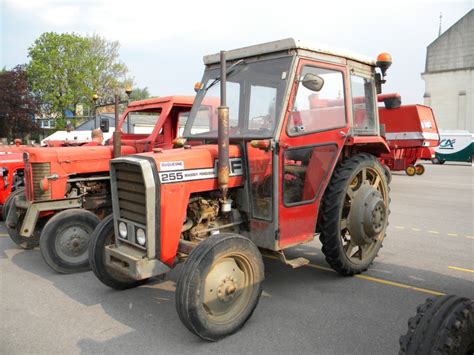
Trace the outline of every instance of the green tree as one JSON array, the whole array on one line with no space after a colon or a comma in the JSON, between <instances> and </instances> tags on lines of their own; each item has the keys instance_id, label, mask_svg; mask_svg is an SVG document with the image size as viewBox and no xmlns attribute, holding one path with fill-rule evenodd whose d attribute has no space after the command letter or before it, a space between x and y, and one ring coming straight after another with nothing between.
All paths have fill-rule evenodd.
<instances>
[{"instance_id":1,"label":"green tree","mask_svg":"<svg viewBox=\"0 0 474 355\"><path fill-rule=\"evenodd\" d=\"M38 106L36 101L32 95L28 84L24 66L19 65L11 70L4 70L0 71L0 138L6 138L10 141L15 138L24 138L30 133L38 131L38 127L33 120L35 114Z\"/></svg>"},{"instance_id":2,"label":"green tree","mask_svg":"<svg viewBox=\"0 0 474 355\"><path fill-rule=\"evenodd\" d=\"M133 90L130 96L130 101L135 101L142 100L150 98L150 94L147 87L143 88L133 88Z\"/></svg>"},{"instance_id":3,"label":"green tree","mask_svg":"<svg viewBox=\"0 0 474 355\"><path fill-rule=\"evenodd\" d=\"M123 91L126 85L131 85L126 78L127 68L119 59L118 51L120 46L118 42L108 41L97 35L86 37L76 34L47 32L42 34L29 49L28 54L30 61L27 67L27 73L33 92L42 104L41 109L43 114L57 119L57 128L64 128L66 111L75 112L80 103L85 110L90 109L93 104L92 95L96 94L103 98L113 97L114 92Z\"/></svg>"}]
</instances>

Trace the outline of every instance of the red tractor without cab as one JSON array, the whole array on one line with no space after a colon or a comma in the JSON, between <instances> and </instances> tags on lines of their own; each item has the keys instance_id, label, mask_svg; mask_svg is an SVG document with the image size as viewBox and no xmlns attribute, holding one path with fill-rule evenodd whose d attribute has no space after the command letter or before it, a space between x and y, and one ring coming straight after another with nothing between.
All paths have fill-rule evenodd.
<instances>
[{"instance_id":1,"label":"red tractor without cab","mask_svg":"<svg viewBox=\"0 0 474 355\"><path fill-rule=\"evenodd\" d=\"M49 266L61 273L68 273L89 270L88 251L89 236L101 219L111 212L109 162L113 157L113 146L99 146L35 148L29 147L23 148L25 171L25 190L18 190L10 204L6 224L11 239L22 248L30 249L39 245L44 259ZM179 123L183 124L187 118L194 98L189 96L173 96L137 101L129 104L120 121L118 129L121 134L121 155L128 155L160 149L171 149L179 132Z\"/></svg>"},{"instance_id":2,"label":"red tractor without cab","mask_svg":"<svg viewBox=\"0 0 474 355\"><path fill-rule=\"evenodd\" d=\"M377 61L350 54L312 47L290 38L203 57L206 68L201 82L196 85L197 93L183 136L191 140L200 140L204 144L119 158L111 160L111 182L113 214L100 222L93 234L89 252L93 272L105 284L116 289L124 289L140 285L153 276L165 274L179 262L185 261L176 289L176 306L180 319L190 331L207 340L217 340L239 330L252 314L261 296L264 270L260 249L277 254L287 264L297 268L309 261L301 257L289 261L285 256L285 249L310 241L319 236L327 262L341 275L353 275L365 271L376 257L384 239L389 215L389 189L383 168L376 157L390 151L379 131L377 96L391 60L388 54L381 54ZM216 112L203 105L204 99L219 98L222 104Z\"/></svg>"}]
</instances>

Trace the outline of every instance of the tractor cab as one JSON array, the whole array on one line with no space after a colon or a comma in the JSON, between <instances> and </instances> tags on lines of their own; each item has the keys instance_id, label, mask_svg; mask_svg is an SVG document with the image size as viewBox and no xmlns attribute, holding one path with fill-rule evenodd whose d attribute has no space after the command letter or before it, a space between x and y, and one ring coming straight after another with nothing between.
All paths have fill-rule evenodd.
<instances>
[{"instance_id":1,"label":"tractor cab","mask_svg":"<svg viewBox=\"0 0 474 355\"><path fill-rule=\"evenodd\" d=\"M344 156L343 152L364 141L370 141L366 148L376 154L389 150L380 134L376 95L380 77L376 72L376 64L374 60L334 50L315 49L292 38L265 45L259 45L226 52L227 65L226 74L226 98L229 111L229 141L240 148L247 174L245 187L247 191L246 200L250 223L257 233L251 233L258 246L277 250L314 238L316 219L306 222L306 215L316 216L320 205L320 198L325 189L335 164ZM213 143L218 137L218 117L217 108L201 104L207 100L219 100L222 82L220 58L217 54L204 57L206 68L203 78L197 85L197 95L183 135L189 139L202 139Z\"/></svg>"}]
</instances>

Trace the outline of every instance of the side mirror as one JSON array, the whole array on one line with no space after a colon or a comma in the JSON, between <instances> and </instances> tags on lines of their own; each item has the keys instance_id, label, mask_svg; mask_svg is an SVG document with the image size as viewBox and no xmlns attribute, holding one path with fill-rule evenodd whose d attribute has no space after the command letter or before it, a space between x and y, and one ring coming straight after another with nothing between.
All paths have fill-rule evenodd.
<instances>
[{"instance_id":1,"label":"side mirror","mask_svg":"<svg viewBox=\"0 0 474 355\"><path fill-rule=\"evenodd\" d=\"M108 132L109 132L109 120L107 119L101 119L100 122L100 130L105 133Z\"/></svg>"},{"instance_id":2,"label":"side mirror","mask_svg":"<svg viewBox=\"0 0 474 355\"><path fill-rule=\"evenodd\" d=\"M310 73L305 74L305 75L301 81L302 85L309 90L316 92L319 92L322 88L324 84L324 79L316 74Z\"/></svg>"}]
</instances>

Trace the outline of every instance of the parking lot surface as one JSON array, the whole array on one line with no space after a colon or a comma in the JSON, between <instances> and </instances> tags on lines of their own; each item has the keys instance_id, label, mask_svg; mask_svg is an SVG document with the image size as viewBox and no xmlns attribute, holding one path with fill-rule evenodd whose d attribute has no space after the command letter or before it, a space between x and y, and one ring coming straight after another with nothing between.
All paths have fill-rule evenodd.
<instances>
[{"instance_id":1,"label":"parking lot surface","mask_svg":"<svg viewBox=\"0 0 474 355\"><path fill-rule=\"evenodd\" d=\"M47 267L38 250L21 250L10 240L2 223L0 229L0 352L5 354L28 353L114 353L118 354L155 353L223 353L228 354L243 353L392 354L398 353L398 337L406 331L408 318L415 314L417 305L430 296L450 293L474 299L474 260L473 167L468 165L427 165L425 175L410 177L402 173L394 173L391 188L391 207L390 224L384 244L370 271L355 277L342 277L331 270L324 260L318 241L294 248L287 253L291 256L303 256L311 260L311 264L294 270L270 258L265 259L265 274L264 293L254 314L241 331L216 343L204 342L189 332L181 323L175 310L174 290L181 268L177 267L166 278L135 289L120 292L114 291L101 284L91 272L69 275L57 274Z\"/></svg>"}]
</instances>

